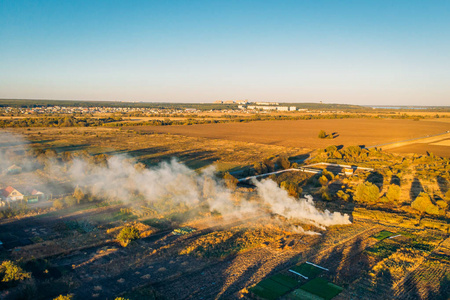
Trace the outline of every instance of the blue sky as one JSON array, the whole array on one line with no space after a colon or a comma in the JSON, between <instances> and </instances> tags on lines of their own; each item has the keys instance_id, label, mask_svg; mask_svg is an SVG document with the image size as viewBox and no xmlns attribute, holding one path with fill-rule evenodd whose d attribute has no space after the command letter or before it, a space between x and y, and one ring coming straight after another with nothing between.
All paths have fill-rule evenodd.
<instances>
[{"instance_id":1,"label":"blue sky","mask_svg":"<svg viewBox=\"0 0 450 300\"><path fill-rule=\"evenodd\" d=\"M166 102L210 102L215 100L238 99L289 102L313 102L394 105L450 105L450 1L322 1L318 0L304 1L113 1L43 1L0 0L0 98L65 99L143 101Z\"/></svg>"}]
</instances>

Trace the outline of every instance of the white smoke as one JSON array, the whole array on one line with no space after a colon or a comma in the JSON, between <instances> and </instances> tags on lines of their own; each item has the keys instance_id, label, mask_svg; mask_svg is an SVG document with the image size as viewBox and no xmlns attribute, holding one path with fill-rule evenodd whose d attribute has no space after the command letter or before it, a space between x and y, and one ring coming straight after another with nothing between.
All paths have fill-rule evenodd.
<instances>
[{"instance_id":1,"label":"white smoke","mask_svg":"<svg viewBox=\"0 0 450 300\"><path fill-rule=\"evenodd\" d=\"M247 214L252 213L263 208L245 198L235 201L233 192L226 188L224 182L216 177L214 167L207 168L200 174L188 168L175 160L165 162L154 168L140 170L135 168L131 162L123 157L116 156L109 159L106 166L93 166L83 160L75 160L70 170L71 176L74 184L84 186L92 186L92 192L99 197L117 198L126 201L130 199L133 194L143 195L146 201L153 202L163 199L176 203L181 203L191 206L207 202L211 211L217 211L224 215L234 213ZM348 215L343 215L337 212L332 213L327 210L322 212L315 207L312 196L307 196L303 199L296 199L291 197L272 180L255 181L258 194L265 208L269 208L269 211L287 218L316 226L322 229L332 225L350 224Z\"/></svg>"},{"instance_id":2,"label":"white smoke","mask_svg":"<svg viewBox=\"0 0 450 300\"><path fill-rule=\"evenodd\" d=\"M304 198L298 200L288 195L287 191L282 189L273 181L269 179L259 181L253 181L257 188L257 191L264 203L269 206L270 210L275 213L283 216L287 218L301 221L305 223L313 225L322 229L332 225L340 225L351 224L348 214L341 214L337 212L332 213L327 210L322 212L317 209L314 204L313 197L307 194Z\"/></svg>"},{"instance_id":3,"label":"white smoke","mask_svg":"<svg viewBox=\"0 0 450 300\"><path fill-rule=\"evenodd\" d=\"M45 172L51 176L62 178L66 173L73 187L80 186L92 195L100 199L115 199L132 204L134 200L140 199L148 203L165 202L173 206L182 205L187 208L197 206L208 207L211 212L216 211L224 215L235 215L248 216L267 211L277 214L291 220L312 225L322 229L332 225L350 224L349 215L336 212L332 213L327 210L321 211L317 209L311 196L301 199L292 198L272 180L254 181L259 200L250 197L249 193L237 193L227 188L224 181L216 177L216 169L211 166L199 173L176 161L164 162L152 168L137 167L134 160L121 156L113 156L102 163L93 163L93 159L88 156L79 156L66 163L58 163L56 158L50 158L46 164L49 168ZM27 144L20 136L2 133L0 143L11 143L25 145L15 149L26 151ZM11 161L0 151L0 166L7 165ZM299 227L294 231L309 234L316 234L311 231L306 231Z\"/></svg>"},{"instance_id":4,"label":"white smoke","mask_svg":"<svg viewBox=\"0 0 450 300\"><path fill-rule=\"evenodd\" d=\"M15 164L21 167L27 168L28 162L20 158L21 154L29 149L28 146L29 142L18 135L5 131L0 131L0 173L4 172L7 168Z\"/></svg>"}]
</instances>

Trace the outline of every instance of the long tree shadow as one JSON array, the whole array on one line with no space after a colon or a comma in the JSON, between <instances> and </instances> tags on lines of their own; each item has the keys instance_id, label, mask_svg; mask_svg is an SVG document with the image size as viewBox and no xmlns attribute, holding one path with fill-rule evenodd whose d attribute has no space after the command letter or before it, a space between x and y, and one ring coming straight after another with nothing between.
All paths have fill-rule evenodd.
<instances>
[{"instance_id":1,"label":"long tree shadow","mask_svg":"<svg viewBox=\"0 0 450 300\"><path fill-rule=\"evenodd\" d=\"M390 183L391 185L395 185L400 186L400 182L401 182L399 177L396 175L392 175L391 178Z\"/></svg>"},{"instance_id":2,"label":"long tree shadow","mask_svg":"<svg viewBox=\"0 0 450 300\"><path fill-rule=\"evenodd\" d=\"M383 186L384 179L383 175L376 171L372 172L371 172L367 178L367 181L378 186L380 190L384 187Z\"/></svg>"},{"instance_id":3,"label":"long tree shadow","mask_svg":"<svg viewBox=\"0 0 450 300\"><path fill-rule=\"evenodd\" d=\"M443 195L445 195L449 189L449 183L447 179L443 177L439 176L437 178L437 182L440 190Z\"/></svg>"},{"instance_id":4,"label":"long tree shadow","mask_svg":"<svg viewBox=\"0 0 450 300\"><path fill-rule=\"evenodd\" d=\"M410 192L410 197L411 201L414 201L421 192L424 192L424 189L420 181L417 177L414 177L413 181L411 185Z\"/></svg>"}]
</instances>

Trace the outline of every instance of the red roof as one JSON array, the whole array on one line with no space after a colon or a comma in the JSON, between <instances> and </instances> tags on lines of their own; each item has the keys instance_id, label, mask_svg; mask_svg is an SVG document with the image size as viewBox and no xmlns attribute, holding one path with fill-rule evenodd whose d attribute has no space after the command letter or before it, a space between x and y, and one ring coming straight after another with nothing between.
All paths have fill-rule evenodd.
<instances>
[{"instance_id":1,"label":"red roof","mask_svg":"<svg viewBox=\"0 0 450 300\"><path fill-rule=\"evenodd\" d=\"M0 190L1 193L3 197L8 197L15 189L13 187L9 186L4 189Z\"/></svg>"}]
</instances>

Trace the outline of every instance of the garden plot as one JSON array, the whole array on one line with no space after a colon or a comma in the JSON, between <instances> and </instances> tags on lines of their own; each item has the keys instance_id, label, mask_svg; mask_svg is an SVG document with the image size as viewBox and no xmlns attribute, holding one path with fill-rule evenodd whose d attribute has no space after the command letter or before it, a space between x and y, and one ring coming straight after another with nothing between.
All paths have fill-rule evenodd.
<instances>
[{"instance_id":1,"label":"garden plot","mask_svg":"<svg viewBox=\"0 0 450 300\"><path fill-rule=\"evenodd\" d=\"M315 278L302 286L287 296L287 299L297 300L298 299L303 299L301 300L308 299L315 300L321 299L330 300L341 292L343 288L327 281L327 280L320 278Z\"/></svg>"},{"instance_id":2,"label":"garden plot","mask_svg":"<svg viewBox=\"0 0 450 300\"><path fill-rule=\"evenodd\" d=\"M272 299L276 299L284 295L299 285L299 282L295 279L287 275L281 274L277 274L262 281L252 288L250 290L252 293L261 298L270 300Z\"/></svg>"}]
</instances>

